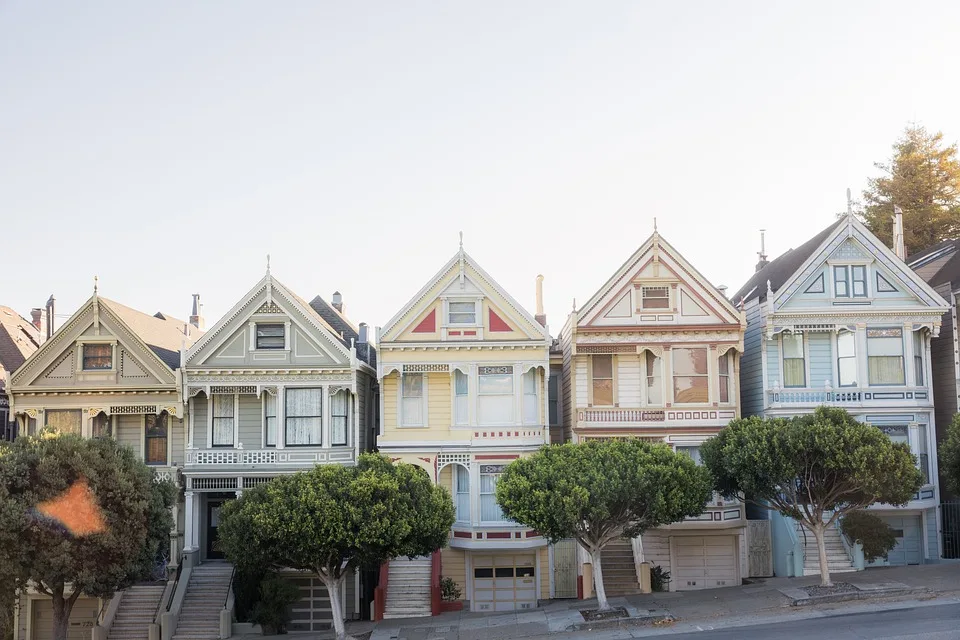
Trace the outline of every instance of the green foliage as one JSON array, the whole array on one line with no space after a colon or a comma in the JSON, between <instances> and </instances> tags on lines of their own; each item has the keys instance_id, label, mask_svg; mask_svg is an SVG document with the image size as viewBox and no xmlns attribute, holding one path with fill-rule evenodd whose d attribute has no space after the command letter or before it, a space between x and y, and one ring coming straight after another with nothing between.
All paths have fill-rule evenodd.
<instances>
[{"instance_id":1,"label":"green foliage","mask_svg":"<svg viewBox=\"0 0 960 640\"><path fill-rule=\"evenodd\" d=\"M894 204L902 208L904 219L904 241L909 254L916 253L943 240L956 237L960 231L960 162L957 158L957 145L944 145L942 132L931 133L921 126L911 124L893 146L893 154L889 162L874 165L884 174L869 180L868 187L863 193L864 205L858 215L873 233L890 247L892 240L892 220Z\"/></svg>"},{"instance_id":2,"label":"green foliage","mask_svg":"<svg viewBox=\"0 0 960 640\"><path fill-rule=\"evenodd\" d=\"M171 509L177 498L177 488L172 482L158 479L154 476L149 497L147 517L147 537L138 559L132 568L130 582L145 580L155 576L158 560L169 556L170 532L174 525Z\"/></svg>"},{"instance_id":3,"label":"green foliage","mask_svg":"<svg viewBox=\"0 0 960 640\"><path fill-rule=\"evenodd\" d=\"M441 596L444 601L456 601L461 599L462 592L457 582L453 579L449 577L441 577L440 584Z\"/></svg>"},{"instance_id":4,"label":"green foliage","mask_svg":"<svg viewBox=\"0 0 960 640\"><path fill-rule=\"evenodd\" d=\"M127 448L110 439L85 439L77 435L58 435L46 432L34 437L21 437L0 451L0 578L19 585L31 580L41 592L52 596L54 605L54 637L63 640L66 635L66 623L75 600L82 594L92 597L108 598L133 581L146 544L152 487L152 471ZM60 497L82 480L86 480L105 525L105 531L77 536L57 522L40 515L36 508L39 504ZM73 586L72 595L63 595L67 583Z\"/></svg>"},{"instance_id":5,"label":"green foliage","mask_svg":"<svg viewBox=\"0 0 960 640\"><path fill-rule=\"evenodd\" d=\"M894 530L877 516L858 510L847 514L841 521L841 529L848 538L862 545L864 556L867 561L871 561L881 557L886 559L890 550L896 545L896 538Z\"/></svg>"},{"instance_id":6,"label":"green foliage","mask_svg":"<svg viewBox=\"0 0 960 640\"><path fill-rule=\"evenodd\" d=\"M260 567L236 567L232 587L235 599L234 610L238 622L252 622L251 618L254 608L260 597L260 584L267 575L267 571Z\"/></svg>"},{"instance_id":7,"label":"green foliage","mask_svg":"<svg viewBox=\"0 0 960 640\"><path fill-rule=\"evenodd\" d=\"M698 466L687 456L675 453L665 444L654 444L637 439L627 439L556 445L543 448L531 457L517 459L507 467L497 484L497 499L507 517L535 529L554 543L564 538L575 537L586 547L601 547L615 538L634 537L651 528L701 514L711 495L711 480L706 470Z\"/></svg>"},{"instance_id":8,"label":"green foliage","mask_svg":"<svg viewBox=\"0 0 960 640\"><path fill-rule=\"evenodd\" d=\"M259 587L259 596L250 616L252 622L261 626L263 635L285 634L287 625L292 617L292 605L300 599L300 590L296 585L275 575L270 575L261 581Z\"/></svg>"},{"instance_id":9,"label":"green foliage","mask_svg":"<svg viewBox=\"0 0 960 640\"><path fill-rule=\"evenodd\" d=\"M665 571L662 566L658 565L651 566L651 589L655 592L662 592L667 590L671 577L669 571Z\"/></svg>"},{"instance_id":10,"label":"green foliage","mask_svg":"<svg viewBox=\"0 0 960 640\"><path fill-rule=\"evenodd\" d=\"M941 444L939 450L939 465L941 475L945 478L947 486L950 492L960 495L960 414L955 414L947 430L946 438Z\"/></svg>"}]
</instances>

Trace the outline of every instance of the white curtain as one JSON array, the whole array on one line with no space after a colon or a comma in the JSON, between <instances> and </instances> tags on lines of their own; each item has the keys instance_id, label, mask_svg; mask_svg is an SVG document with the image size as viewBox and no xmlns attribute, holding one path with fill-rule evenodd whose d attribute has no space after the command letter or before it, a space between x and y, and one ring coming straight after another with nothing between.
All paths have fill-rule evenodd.
<instances>
[{"instance_id":1,"label":"white curtain","mask_svg":"<svg viewBox=\"0 0 960 640\"><path fill-rule=\"evenodd\" d=\"M403 426L423 426L423 374L403 374L401 382L401 393L402 397L401 418Z\"/></svg>"},{"instance_id":2,"label":"white curtain","mask_svg":"<svg viewBox=\"0 0 960 640\"><path fill-rule=\"evenodd\" d=\"M480 480L481 522L502 522L508 520L504 516L500 507L496 500L495 489L497 482L499 478L499 474L481 474Z\"/></svg>"},{"instance_id":3,"label":"white curtain","mask_svg":"<svg viewBox=\"0 0 960 640\"><path fill-rule=\"evenodd\" d=\"M872 329L867 332L868 360L868 376L870 385L888 384L901 385L905 383L903 356L903 350L902 329Z\"/></svg>"},{"instance_id":4,"label":"white curtain","mask_svg":"<svg viewBox=\"0 0 960 640\"><path fill-rule=\"evenodd\" d=\"M649 351L645 351L646 365L647 406L663 406L662 360Z\"/></svg>"},{"instance_id":5,"label":"white curtain","mask_svg":"<svg viewBox=\"0 0 960 640\"><path fill-rule=\"evenodd\" d=\"M235 395L226 395L216 394L212 396L213 402L213 446L233 446L234 440Z\"/></svg>"},{"instance_id":6,"label":"white curtain","mask_svg":"<svg viewBox=\"0 0 960 640\"><path fill-rule=\"evenodd\" d=\"M276 446L277 442L277 412L278 406L277 397L266 392L264 397L265 413L266 442L267 446Z\"/></svg>"},{"instance_id":7,"label":"white curtain","mask_svg":"<svg viewBox=\"0 0 960 640\"><path fill-rule=\"evenodd\" d=\"M455 414L454 419L456 425L465 425L469 423L468 386L468 376L459 370L455 370L454 374L455 396Z\"/></svg>"},{"instance_id":8,"label":"white curtain","mask_svg":"<svg viewBox=\"0 0 960 640\"><path fill-rule=\"evenodd\" d=\"M478 420L480 424L489 425L496 424L500 425L515 423L514 413L514 397L513 374L488 374L479 376Z\"/></svg>"},{"instance_id":9,"label":"white curtain","mask_svg":"<svg viewBox=\"0 0 960 640\"><path fill-rule=\"evenodd\" d=\"M80 410L48 410L44 412L45 426L53 428L57 433L81 435L82 413Z\"/></svg>"},{"instance_id":10,"label":"white curtain","mask_svg":"<svg viewBox=\"0 0 960 640\"><path fill-rule=\"evenodd\" d=\"M347 431L349 404L349 392L346 390L340 390L331 397L331 445L347 445Z\"/></svg>"},{"instance_id":11,"label":"white curtain","mask_svg":"<svg viewBox=\"0 0 960 640\"><path fill-rule=\"evenodd\" d=\"M286 436L285 443L292 446L301 445L319 445L321 441L322 415L322 390L318 388L286 388L285 393L286 401L285 428Z\"/></svg>"},{"instance_id":12,"label":"white curtain","mask_svg":"<svg viewBox=\"0 0 960 640\"><path fill-rule=\"evenodd\" d=\"M523 401L523 420L524 424L537 424L539 421L539 398L537 372L535 368L524 374L523 379L523 388L524 392Z\"/></svg>"},{"instance_id":13,"label":"white curtain","mask_svg":"<svg viewBox=\"0 0 960 640\"><path fill-rule=\"evenodd\" d=\"M456 520L460 522L470 522L470 502L469 469L460 465L455 465L456 473Z\"/></svg>"}]
</instances>

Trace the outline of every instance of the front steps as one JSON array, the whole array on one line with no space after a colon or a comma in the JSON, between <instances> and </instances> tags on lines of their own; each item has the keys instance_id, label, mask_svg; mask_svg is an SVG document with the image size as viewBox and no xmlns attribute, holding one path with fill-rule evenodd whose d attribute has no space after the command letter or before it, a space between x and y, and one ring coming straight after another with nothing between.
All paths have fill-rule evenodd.
<instances>
[{"instance_id":1,"label":"front steps","mask_svg":"<svg viewBox=\"0 0 960 640\"><path fill-rule=\"evenodd\" d=\"M828 567L831 574L857 571L841 539L840 533L833 525L825 530L824 539L828 561ZM820 575L819 552L814 534L797 520L797 533L800 543L804 545L804 576Z\"/></svg>"},{"instance_id":2,"label":"front steps","mask_svg":"<svg viewBox=\"0 0 960 640\"><path fill-rule=\"evenodd\" d=\"M226 600L233 570L232 564L224 562L208 562L195 567L192 572L174 633L173 640L218 640L220 636L220 614Z\"/></svg>"},{"instance_id":3,"label":"front steps","mask_svg":"<svg viewBox=\"0 0 960 640\"><path fill-rule=\"evenodd\" d=\"M116 615L108 633L108 640L148 640L149 624L154 623L157 609L166 587L165 581L153 584L136 585L124 590Z\"/></svg>"},{"instance_id":4,"label":"front steps","mask_svg":"<svg viewBox=\"0 0 960 640\"><path fill-rule=\"evenodd\" d=\"M431 584L432 556L422 556L411 560L405 557L397 558L390 561L387 588L384 619L395 618L428 617L432 615L431 602Z\"/></svg>"},{"instance_id":5,"label":"front steps","mask_svg":"<svg viewBox=\"0 0 960 640\"><path fill-rule=\"evenodd\" d=\"M601 553L601 567L604 587L607 597L621 596L641 593L637 577L632 542L628 539L619 539L607 544Z\"/></svg>"}]
</instances>

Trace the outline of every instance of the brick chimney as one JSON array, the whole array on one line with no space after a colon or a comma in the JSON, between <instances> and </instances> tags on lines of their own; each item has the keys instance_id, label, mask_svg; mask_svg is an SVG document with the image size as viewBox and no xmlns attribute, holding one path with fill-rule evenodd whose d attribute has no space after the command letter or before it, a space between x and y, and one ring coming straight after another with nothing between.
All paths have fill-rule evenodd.
<instances>
[{"instance_id":1,"label":"brick chimney","mask_svg":"<svg viewBox=\"0 0 960 640\"><path fill-rule=\"evenodd\" d=\"M341 292L335 291L332 296L331 303L332 307L336 309L341 315L345 315Z\"/></svg>"},{"instance_id":2,"label":"brick chimney","mask_svg":"<svg viewBox=\"0 0 960 640\"><path fill-rule=\"evenodd\" d=\"M189 319L189 323L196 328L200 330L205 330L205 321L202 315L202 305L200 301L200 294L192 294L193 299L192 312Z\"/></svg>"},{"instance_id":3,"label":"brick chimney","mask_svg":"<svg viewBox=\"0 0 960 640\"><path fill-rule=\"evenodd\" d=\"M47 338L47 320L45 308L33 308L31 311L31 321L37 332L38 343L43 344Z\"/></svg>"}]
</instances>

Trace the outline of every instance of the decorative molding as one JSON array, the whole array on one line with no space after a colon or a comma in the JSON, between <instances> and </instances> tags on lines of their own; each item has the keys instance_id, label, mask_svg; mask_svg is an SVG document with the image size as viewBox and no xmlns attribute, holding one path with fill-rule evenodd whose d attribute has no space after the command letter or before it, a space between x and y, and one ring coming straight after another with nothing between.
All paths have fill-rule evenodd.
<instances>
[{"instance_id":1,"label":"decorative molding","mask_svg":"<svg viewBox=\"0 0 960 640\"><path fill-rule=\"evenodd\" d=\"M191 390L195 390L194 383L217 383L221 382L239 384L245 382L249 384L255 384L259 382L320 382L353 381L353 374L275 374L249 375L239 374L235 376L231 375L201 375L193 376L188 373L186 377L191 386Z\"/></svg>"},{"instance_id":2,"label":"decorative molding","mask_svg":"<svg viewBox=\"0 0 960 640\"><path fill-rule=\"evenodd\" d=\"M737 344L741 343L742 337L738 332L704 331L668 331L644 332L640 326L638 332L632 333L621 332L577 334L576 339L577 351L582 352L583 346L594 344L639 344L646 347L646 343L707 343L711 342L720 343L727 342Z\"/></svg>"}]
</instances>

